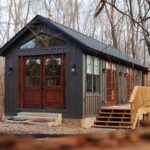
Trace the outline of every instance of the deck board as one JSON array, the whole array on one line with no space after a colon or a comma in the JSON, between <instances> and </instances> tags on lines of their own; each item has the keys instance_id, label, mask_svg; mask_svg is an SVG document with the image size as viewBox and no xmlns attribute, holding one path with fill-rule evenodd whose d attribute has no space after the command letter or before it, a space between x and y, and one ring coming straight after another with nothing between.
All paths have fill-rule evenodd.
<instances>
[{"instance_id":1,"label":"deck board","mask_svg":"<svg viewBox=\"0 0 150 150\"><path fill-rule=\"evenodd\" d=\"M103 109L123 109L130 110L131 108L130 104L127 104L123 105L119 105L104 107L106 106L100 107Z\"/></svg>"}]
</instances>

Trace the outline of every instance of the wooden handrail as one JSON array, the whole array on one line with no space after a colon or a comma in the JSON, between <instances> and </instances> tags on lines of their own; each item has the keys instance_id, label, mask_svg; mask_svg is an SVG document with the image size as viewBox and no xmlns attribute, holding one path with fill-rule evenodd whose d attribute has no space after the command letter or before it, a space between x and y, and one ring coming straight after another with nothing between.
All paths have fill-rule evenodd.
<instances>
[{"instance_id":1,"label":"wooden handrail","mask_svg":"<svg viewBox=\"0 0 150 150\"><path fill-rule=\"evenodd\" d=\"M135 87L130 98L129 103L131 106L131 116L132 128L134 129L136 126L138 119L140 119L141 115L145 114L150 112L150 87L140 86L135 86Z\"/></svg>"}]
</instances>

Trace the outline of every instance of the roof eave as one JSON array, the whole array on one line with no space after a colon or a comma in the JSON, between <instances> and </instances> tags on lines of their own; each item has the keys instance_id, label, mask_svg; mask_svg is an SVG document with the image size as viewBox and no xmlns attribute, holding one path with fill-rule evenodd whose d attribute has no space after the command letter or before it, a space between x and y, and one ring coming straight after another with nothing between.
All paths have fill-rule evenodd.
<instances>
[{"instance_id":1,"label":"roof eave","mask_svg":"<svg viewBox=\"0 0 150 150\"><path fill-rule=\"evenodd\" d=\"M117 59L122 62L124 62L131 65L132 64L138 68L142 69L143 70L148 71L148 67L147 67L143 65L137 64L133 62L128 62L130 61L124 60L119 58L105 53L98 50L92 49L89 47L85 47L84 52L86 50L87 51L88 50L90 52L95 52L96 54L99 53L97 54L102 54L106 56L108 56L112 58Z\"/></svg>"}]
</instances>

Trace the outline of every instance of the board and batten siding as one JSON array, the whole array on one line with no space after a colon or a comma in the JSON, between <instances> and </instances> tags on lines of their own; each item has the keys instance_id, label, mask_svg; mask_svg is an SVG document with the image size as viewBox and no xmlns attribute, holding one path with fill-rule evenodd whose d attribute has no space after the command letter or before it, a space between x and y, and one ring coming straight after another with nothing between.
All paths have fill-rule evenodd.
<instances>
[{"instance_id":1,"label":"board and batten siding","mask_svg":"<svg viewBox=\"0 0 150 150\"><path fill-rule=\"evenodd\" d=\"M86 63L86 58L88 54L83 54L83 95L83 107L82 105L83 111L83 117L88 117L95 116L98 114L98 110L99 112L101 106L106 106L107 104L108 99L107 94L107 78L106 63L110 63L109 62L109 61L104 60L99 57L100 63L100 69L99 67L100 73L100 92L98 93L87 92L86 89L86 70L87 72ZM137 85L143 85L143 75L142 71L134 68L128 67L119 63L118 64L116 63L110 62L111 64L115 64L116 65L117 81L117 94L116 105L129 103L128 102L129 98L129 94L131 95L132 91L130 91L131 93L130 93L129 92L129 88L132 90L133 86L132 88L132 83L129 84L128 81L128 70L130 70L134 72L134 74L132 77L134 81L134 86ZM92 57L94 57L93 55ZM127 77L126 75L127 73Z\"/></svg>"},{"instance_id":2,"label":"board and batten siding","mask_svg":"<svg viewBox=\"0 0 150 150\"><path fill-rule=\"evenodd\" d=\"M83 117L96 116L100 107L101 100L100 93L87 93L86 90L86 56L87 55L83 54L83 91L82 89L83 93L83 108L82 106L83 110Z\"/></svg>"},{"instance_id":3,"label":"board and batten siding","mask_svg":"<svg viewBox=\"0 0 150 150\"><path fill-rule=\"evenodd\" d=\"M67 77L66 87L67 91L66 98L66 111L67 111L64 115L69 118L82 118L82 76L83 72L82 65L82 52L77 44L76 44L72 41L69 42L69 43L67 55L67 63L66 61L67 67L66 65L67 69L66 75L67 73L66 79ZM71 70L71 69L75 64L76 70L74 73Z\"/></svg>"},{"instance_id":4,"label":"board and batten siding","mask_svg":"<svg viewBox=\"0 0 150 150\"><path fill-rule=\"evenodd\" d=\"M9 54L8 52L6 56L5 57L5 95L4 100L5 98L4 105L4 110L6 115L16 115L17 113L17 101L18 97L17 93L18 87L18 83L17 68L18 70L17 63L17 58L15 48L16 47L12 47L12 49L10 49Z\"/></svg>"},{"instance_id":5,"label":"board and batten siding","mask_svg":"<svg viewBox=\"0 0 150 150\"><path fill-rule=\"evenodd\" d=\"M62 34L59 34L61 31L55 29L48 26L46 26L39 24L41 25L37 28L35 32L38 33L41 31L45 33L57 35L60 35L63 40L63 37L67 44L66 47L60 48L62 47L54 47L47 49L37 49L19 50L19 45L25 42L26 42L34 37L30 32L25 33L17 42L12 45L16 45L10 49L5 56L6 60L5 70L6 74L5 79L5 99L4 103L5 107L5 114L8 115L16 115L18 111L40 112L53 112L62 113L63 117L72 118L82 118L82 70L83 72L82 65L82 52L80 49L79 45L72 40L68 37ZM63 52L66 56L66 93L65 102L66 106L64 110L56 109L57 110L47 109L33 109L35 108L29 109L18 109L17 105L18 99L18 58L21 56L38 56L55 54L59 54ZM76 68L76 72L74 73L71 72L71 67L75 64ZM12 71L8 70L12 67Z\"/></svg>"}]
</instances>

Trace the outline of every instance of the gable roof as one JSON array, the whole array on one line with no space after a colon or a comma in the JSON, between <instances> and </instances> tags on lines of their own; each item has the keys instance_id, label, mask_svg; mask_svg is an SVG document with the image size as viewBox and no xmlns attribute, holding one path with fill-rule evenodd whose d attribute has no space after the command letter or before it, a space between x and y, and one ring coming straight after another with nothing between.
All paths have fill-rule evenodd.
<instances>
[{"instance_id":1,"label":"gable roof","mask_svg":"<svg viewBox=\"0 0 150 150\"><path fill-rule=\"evenodd\" d=\"M103 43L99 41L74 30L63 25L53 21L47 18L43 17L39 15L37 15L21 30L9 41L0 49L0 55L4 55L8 49L15 41L19 39L19 37L23 34L28 30L28 26L29 26L33 25L36 21L40 21L48 25L51 25L60 30L65 34L66 34L73 39L79 43L87 48L87 49L94 50L100 53L107 55L111 57L114 57L118 59L132 64L142 68L145 69L147 69L147 67L141 64L127 55L127 54L120 51L116 49L109 45Z\"/></svg>"}]
</instances>

